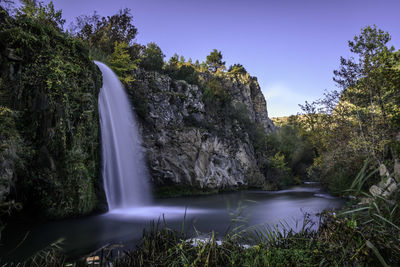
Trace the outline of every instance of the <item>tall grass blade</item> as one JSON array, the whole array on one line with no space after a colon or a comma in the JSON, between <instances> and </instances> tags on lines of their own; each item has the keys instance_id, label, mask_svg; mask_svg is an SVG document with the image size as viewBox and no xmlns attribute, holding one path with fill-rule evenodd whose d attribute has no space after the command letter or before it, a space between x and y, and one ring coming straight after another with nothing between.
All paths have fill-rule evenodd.
<instances>
[{"instance_id":1,"label":"tall grass blade","mask_svg":"<svg viewBox=\"0 0 400 267\"><path fill-rule=\"evenodd\" d=\"M366 242L367 247L371 249L377 257L380 262L381 263L383 267L389 267L389 265L385 262L383 258L375 246L368 240Z\"/></svg>"}]
</instances>

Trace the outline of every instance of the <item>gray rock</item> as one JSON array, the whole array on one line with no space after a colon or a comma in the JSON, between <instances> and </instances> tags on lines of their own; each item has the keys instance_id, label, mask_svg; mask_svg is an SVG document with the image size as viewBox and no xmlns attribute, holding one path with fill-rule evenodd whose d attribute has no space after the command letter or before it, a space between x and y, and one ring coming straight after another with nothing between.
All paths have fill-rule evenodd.
<instances>
[{"instance_id":1,"label":"gray rock","mask_svg":"<svg viewBox=\"0 0 400 267\"><path fill-rule=\"evenodd\" d=\"M399 184L400 181L400 163L398 159L395 159L394 166L394 177Z\"/></svg>"},{"instance_id":2,"label":"gray rock","mask_svg":"<svg viewBox=\"0 0 400 267\"><path fill-rule=\"evenodd\" d=\"M382 163L379 167L379 173L381 177L388 177L389 175L389 173L385 165L383 164Z\"/></svg>"},{"instance_id":3,"label":"gray rock","mask_svg":"<svg viewBox=\"0 0 400 267\"><path fill-rule=\"evenodd\" d=\"M241 129L237 121L228 125L220 118L212 117L206 108L203 98L203 92L198 86L189 84L184 81L174 81L166 75L138 70L136 74L137 79L134 87L127 90L134 90L138 88L144 93L148 103L147 107L149 116L141 123L141 127L144 145L147 150L147 155L151 176L155 185L184 184L201 188L235 188L243 185L263 187L266 177L261 173L254 150L253 146L245 129ZM223 86L227 88L232 98L232 105L245 105L251 122L262 126L267 134L275 130L275 126L268 117L265 100L256 79L248 75L229 76L225 74L221 79ZM202 80L210 79L210 74L204 74Z\"/></svg>"},{"instance_id":4,"label":"gray rock","mask_svg":"<svg viewBox=\"0 0 400 267\"><path fill-rule=\"evenodd\" d=\"M369 190L372 196L375 197L380 197L389 198L398 188L398 186L396 182L393 178L389 177L385 178L380 182L376 185L371 186L371 187Z\"/></svg>"}]
</instances>

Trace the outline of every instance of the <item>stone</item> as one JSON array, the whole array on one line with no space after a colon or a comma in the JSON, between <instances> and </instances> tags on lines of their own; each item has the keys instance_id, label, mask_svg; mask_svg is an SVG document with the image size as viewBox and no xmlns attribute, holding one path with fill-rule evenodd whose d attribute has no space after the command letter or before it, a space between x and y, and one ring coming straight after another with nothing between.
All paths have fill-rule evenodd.
<instances>
[{"instance_id":1,"label":"stone","mask_svg":"<svg viewBox=\"0 0 400 267\"><path fill-rule=\"evenodd\" d=\"M384 164L380 164L379 169L379 173L381 177L388 177L389 175L389 173L385 165Z\"/></svg>"},{"instance_id":2,"label":"stone","mask_svg":"<svg viewBox=\"0 0 400 267\"><path fill-rule=\"evenodd\" d=\"M375 197L380 197L389 198L398 188L398 186L396 182L393 178L389 177L385 178L376 185L371 186L369 190L372 196Z\"/></svg>"},{"instance_id":3,"label":"stone","mask_svg":"<svg viewBox=\"0 0 400 267\"><path fill-rule=\"evenodd\" d=\"M382 196L384 191L383 190L382 188L377 186L378 185L374 185L370 187L369 191L373 197L375 197Z\"/></svg>"},{"instance_id":4,"label":"stone","mask_svg":"<svg viewBox=\"0 0 400 267\"><path fill-rule=\"evenodd\" d=\"M394 177L397 182L400 183L400 163L398 159L395 159L394 166Z\"/></svg>"},{"instance_id":5,"label":"stone","mask_svg":"<svg viewBox=\"0 0 400 267\"><path fill-rule=\"evenodd\" d=\"M242 186L252 186L263 187L266 178L261 172L252 144L245 129L241 129L239 124L234 121L229 124L225 124L221 117L212 117L203 100L203 91L196 85L189 84L184 81L174 81L168 76L153 72L138 70L136 74L136 86L141 88L148 102L148 117L141 124L141 128L144 145L147 151L148 162L153 184L157 186L176 184L183 184L195 187L216 189L235 188ZM232 105L245 105L251 122L262 126L267 134L274 131L275 127L269 118L265 100L256 79L248 75L240 75L236 77L225 75L221 79L223 85L232 95ZM205 80L210 79L210 74L202 74L201 78ZM136 88L127 88L128 92Z\"/></svg>"}]
</instances>

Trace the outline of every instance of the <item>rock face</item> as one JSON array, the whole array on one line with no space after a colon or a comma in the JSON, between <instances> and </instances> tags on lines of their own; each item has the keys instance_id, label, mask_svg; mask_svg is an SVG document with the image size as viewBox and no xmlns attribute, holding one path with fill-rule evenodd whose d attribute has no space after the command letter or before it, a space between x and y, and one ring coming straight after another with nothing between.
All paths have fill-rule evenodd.
<instances>
[{"instance_id":1,"label":"rock face","mask_svg":"<svg viewBox=\"0 0 400 267\"><path fill-rule=\"evenodd\" d=\"M257 127L267 134L273 131L275 127L268 117L265 100L256 79L248 75L242 75L230 76L225 74L218 77L218 86L227 92L226 96L230 103L223 108L218 107L223 102L214 102L206 99L205 93L211 80L216 79L210 74L203 74L200 78L200 85L191 85L183 81L175 81L168 76L153 72L146 72L139 69L134 87L128 88L128 93L133 97L137 96L139 92L146 107L141 123L143 140L147 152L149 168L152 175L153 183L157 186L180 184L201 188L216 188L221 189L245 186L260 187L266 183L265 177L260 168L251 138L251 133Z\"/></svg>"}]
</instances>

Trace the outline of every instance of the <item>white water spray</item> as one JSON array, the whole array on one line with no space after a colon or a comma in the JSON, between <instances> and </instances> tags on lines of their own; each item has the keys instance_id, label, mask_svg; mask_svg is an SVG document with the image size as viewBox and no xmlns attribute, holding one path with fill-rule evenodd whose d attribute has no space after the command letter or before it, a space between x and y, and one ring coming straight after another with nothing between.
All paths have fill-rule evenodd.
<instances>
[{"instance_id":1,"label":"white water spray","mask_svg":"<svg viewBox=\"0 0 400 267\"><path fill-rule=\"evenodd\" d=\"M133 110L126 93L118 78L109 67L102 63L94 61L102 72L103 80L103 86L100 91L99 98L99 108L100 118L102 153L102 174L109 210L124 209L140 207L145 206L150 204L150 188L148 180L148 172L145 160L144 151L138 129L137 123L133 114Z\"/></svg>"}]
</instances>

